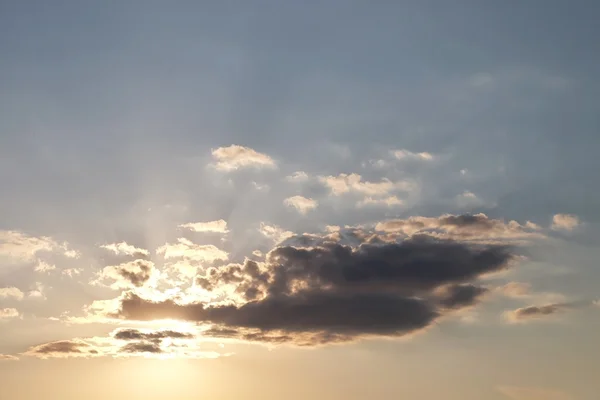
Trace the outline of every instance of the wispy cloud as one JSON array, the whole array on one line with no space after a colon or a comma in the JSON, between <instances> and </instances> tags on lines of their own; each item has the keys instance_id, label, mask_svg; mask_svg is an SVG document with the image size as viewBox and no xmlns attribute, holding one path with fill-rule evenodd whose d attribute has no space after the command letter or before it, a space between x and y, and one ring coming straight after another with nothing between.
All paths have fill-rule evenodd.
<instances>
[{"instance_id":1,"label":"wispy cloud","mask_svg":"<svg viewBox=\"0 0 600 400\"><path fill-rule=\"evenodd\" d=\"M222 219L218 220L210 221L206 222L202 222L188 223L179 225L180 228L188 229L195 232L206 232L227 233L228 231L227 226L227 222Z\"/></svg>"}]
</instances>

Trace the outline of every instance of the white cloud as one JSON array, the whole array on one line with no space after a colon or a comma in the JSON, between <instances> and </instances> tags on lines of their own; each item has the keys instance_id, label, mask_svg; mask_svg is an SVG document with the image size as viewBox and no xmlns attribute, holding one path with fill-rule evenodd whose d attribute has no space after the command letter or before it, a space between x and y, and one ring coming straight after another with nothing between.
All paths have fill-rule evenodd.
<instances>
[{"instance_id":1,"label":"white cloud","mask_svg":"<svg viewBox=\"0 0 600 400\"><path fill-rule=\"evenodd\" d=\"M228 253L220 249L213 245L198 245L185 238L178 238L176 243L168 243L160 247L155 251L159 254L163 254L164 258L168 259L175 258L184 258L196 261L200 261L213 262L217 260L228 260Z\"/></svg>"},{"instance_id":2,"label":"white cloud","mask_svg":"<svg viewBox=\"0 0 600 400\"><path fill-rule=\"evenodd\" d=\"M462 208L475 207L481 206L485 204L485 202L473 193L469 191L464 191L464 192L456 196L456 201L458 206Z\"/></svg>"},{"instance_id":3,"label":"white cloud","mask_svg":"<svg viewBox=\"0 0 600 400\"><path fill-rule=\"evenodd\" d=\"M361 207L373 205L378 206L376 205L381 205L389 207L402 205L403 201L396 196L392 195L393 196L389 196L381 198L366 197L366 198L358 202L356 206Z\"/></svg>"},{"instance_id":4,"label":"white cloud","mask_svg":"<svg viewBox=\"0 0 600 400\"><path fill-rule=\"evenodd\" d=\"M56 269L56 266L47 262L43 260L38 260L38 263L34 269L34 271L43 273L52 271Z\"/></svg>"},{"instance_id":5,"label":"white cloud","mask_svg":"<svg viewBox=\"0 0 600 400\"><path fill-rule=\"evenodd\" d=\"M295 235L293 232L285 230L276 225L269 225L263 222L261 222L259 230L261 234L272 240L276 243L279 243Z\"/></svg>"},{"instance_id":6,"label":"white cloud","mask_svg":"<svg viewBox=\"0 0 600 400\"><path fill-rule=\"evenodd\" d=\"M551 229L556 230L562 230L571 231L580 225L580 220L576 215L570 214L557 214L553 216Z\"/></svg>"},{"instance_id":7,"label":"white cloud","mask_svg":"<svg viewBox=\"0 0 600 400\"><path fill-rule=\"evenodd\" d=\"M82 268L68 268L70 269L65 269L61 271L62 274L66 276L68 276L72 278L77 275L80 275L83 270Z\"/></svg>"},{"instance_id":8,"label":"white cloud","mask_svg":"<svg viewBox=\"0 0 600 400\"><path fill-rule=\"evenodd\" d=\"M23 299L24 295L24 293L19 289L15 287L7 287L3 288L0 288L0 298L13 298L19 300Z\"/></svg>"},{"instance_id":9,"label":"white cloud","mask_svg":"<svg viewBox=\"0 0 600 400\"><path fill-rule=\"evenodd\" d=\"M15 318L19 316L19 312L14 308L0 308L0 320L7 319Z\"/></svg>"},{"instance_id":10,"label":"white cloud","mask_svg":"<svg viewBox=\"0 0 600 400\"><path fill-rule=\"evenodd\" d=\"M295 208L300 214L305 214L314 209L318 206L318 202L314 199L308 198L301 196L292 196L284 200L284 203L286 206Z\"/></svg>"},{"instance_id":11,"label":"white cloud","mask_svg":"<svg viewBox=\"0 0 600 400\"><path fill-rule=\"evenodd\" d=\"M549 389L528 387L499 386L497 390L511 400L574 400L574 398L570 395L561 391Z\"/></svg>"},{"instance_id":12,"label":"white cloud","mask_svg":"<svg viewBox=\"0 0 600 400\"><path fill-rule=\"evenodd\" d=\"M276 168L276 162L269 156L263 153L258 152L252 148L236 145L232 145L227 147L222 147L212 150L212 156L216 161L215 168L224 171L230 171L242 168Z\"/></svg>"},{"instance_id":13,"label":"white cloud","mask_svg":"<svg viewBox=\"0 0 600 400\"><path fill-rule=\"evenodd\" d=\"M423 152L416 153L403 149L395 150L391 151L392 155L399 160L415 160L430 161L434 159L434 157L431 153Z\"/></svg>"},{"instance_id":14,"label":"white cloud","mask_svg":"<svg viewBox=\"0 0 600 400\"><path fill-rule=\"evenodd\" d=\"M33 261L39 252L48 252L53 251L60 247L54 240L48 237L35 237L16 231L0 231L0 256L4 256L12 259L26 262Z\"/></svg>"},{"instance_id":15,"label":"white cloud","mask_svg":"<svg viewBox=\"0 0 600 400\"><path fill-rule=\"evenodd\" d=\"M384 196L395 190L410 190L413 186L410 182L404 181L393 182L386 178L385 178L378 182L363 181L361 175L355 173L349 174L342 173L337 176L319 176L318 178L321 183L329 188L332 194L338 196L350 192L360 193L370 197L379 196Z\"/></svg>"},{"instance_id":16,"label":"white cloud","mask_svg":"<svg viewBox=\"0 0 600 400\"><path fill-rule=\"evenodd\" d=\"M145 249L138 248L125 242L116 243L108 244L100 246L102 248L113 252L118 255L133 255L138 254L149 255L149 251Z\"/></svg>"},{"instance_id":17,"label":"white cloud","mask_svg":"<svg viewBox=\"0 0 600 400\"><path fill-rule=\"evenodd\" d=\"M33 298L46 299L45 293L46 287L40 282L36 282L33 290L29 291L27 296Z\"/></svg>"},{"instance_id":18,"label":"white cloud","mask_svg":"<svg viewBox=\"0 0 600 400\"><path fill-rule=\"evenodd\" d=\"M292 174L286 177L285 179L289 182L303 182L308 181L309 177L307 173L303 171L297 171Z\"/></svg>"},{"instance_id":19,"label":"white cloud","mask_svg":"<svg viewBox=\"0 0 600 400\"><path fill-rule=\"evenodd\" d=\"M209 232L224 233L228 233L227 224L225 220L222 219L218 220L205 222L187 223L178 226L181 228L188 229L195 232Z\"/></svg>"}]
</instances>

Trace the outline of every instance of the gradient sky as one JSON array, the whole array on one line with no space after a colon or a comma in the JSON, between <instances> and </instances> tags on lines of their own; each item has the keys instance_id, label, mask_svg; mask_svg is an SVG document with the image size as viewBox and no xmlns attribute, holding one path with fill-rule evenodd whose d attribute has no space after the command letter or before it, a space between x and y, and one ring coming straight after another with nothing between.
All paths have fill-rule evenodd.
<instances>
[{"instance_id":1,"label":"gradient sky","mask_svg":"<svg viewBox=\"0 0 600 400\"><path fill-rule=\"evenodd\" d=\"M70 1L0 1L0 399L299 399L598 400L600 306L600 208L600 80L600 8L596 1L353 1Z\"/></svg>"}]
</instances>

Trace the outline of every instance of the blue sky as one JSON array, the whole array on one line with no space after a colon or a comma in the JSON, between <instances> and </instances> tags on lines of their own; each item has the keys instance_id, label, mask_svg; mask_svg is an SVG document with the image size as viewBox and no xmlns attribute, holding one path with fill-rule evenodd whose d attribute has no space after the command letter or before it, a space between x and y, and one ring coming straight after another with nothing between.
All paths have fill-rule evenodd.
<instances>
[{"instance_id":1,"label":"blue sky","mask_svg":"<svg viewBox=\"0 0 600 400\"><path fill-rule=\"evenodd\" d=\"M487 295L460 310L436 309L440 318L407 335L353 330L350 341L308 351L295 346L313 330L293 330L293 341L268 349L239 332L225 339L197 333L188 353L167 353L176 360L141 360L123 361L127 346L99 352L107 357L63 361L72 372L82 363L106 377L129 361L149 370L192 357L202 371L215 367L214 380L231 370L231 379L254 383L245 395L224 384L203 390L183 384L174 392L182 399L202 394L220 398L272 398L298 389L297 373L315 374L315 394L329 399L365 397L333 372L336 358L344 360L343 375L378 383L380 398L541 399L593 399L598 306L599 160L599 6L593 1L318 1L121 1L0 1L0 266L1 354L19 361L0 361L0 370L21 378L41 371L77 351L42 351L34 346L63 341L82 341L101 349L118 339L115 329L198 329L210 320L192 320L193 325L154 325L123 314L116 321L99 301L125 302L127 292L156 303L179 297L183 305L258 302L274 299L275 281L256 299L239 299L239 290L208 301L197 279L252 259L268 274L292 262L270 260L288 248L343 246L357 253L372 246L412 246L419 236L454 242L471 252L475 246L512 246L506 270L471 276ZM432 292L406 292L421 299L442 297L457 282L441 281ZM19 380L0 379L10 393L33 399L36 391L19 386ZM96 394L124 399L133 389L123 382ZM274 390L256 382L274 373L282 381ZM65 399L76 393L49 383L50 393ZM265 365L250 373L244 364L264 358ZM177 365L182 383L195 365ZM447 216L479 216L459 225ZM340 334L339 321L319 332ZM400 382L382 370L405 371ZM311 373L308 356L322 364ZM382 366L361 370L361 361ZM220 276L212 285L233 284ZM426 383L429 378L441 382L437 388ZM138 287L126 271L143 281ZM42 354L53 359L39 365Z\"/></svg>"}]
</instances>

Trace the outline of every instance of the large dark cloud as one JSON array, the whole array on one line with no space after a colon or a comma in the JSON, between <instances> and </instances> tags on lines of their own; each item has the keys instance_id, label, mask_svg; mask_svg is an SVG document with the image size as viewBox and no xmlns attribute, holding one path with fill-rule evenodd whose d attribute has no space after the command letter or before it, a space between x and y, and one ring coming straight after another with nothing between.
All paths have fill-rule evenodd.
<instances>
[{"instance_id":1,"label":"large dark cloud","mask_svg":"<svg viewBox=\"0 0 600 400\"><path fill-rule=\"evenodd\" d=\"M198 284L209 291L224 284L234 284L244 302L233 305L212 305L200 303L181 304L173 300L153 302L130 292L122 298L117 317L135 320L145 320L173 318L215 325L204 334L271 342L302 342L310 344L332 342L373 335L400 336L426 328L442 315L476 303L487 290L474 284L481 275L505 269L512 258L511 248L503 245L466 243L417 235L398 243L364 244L354 247L328 242L320 246L304 248L282 246L271 250L264 265L248 260L243 265L232 264L207 271L206 275L198 278Z\"/></svg>"}]
</instances>

